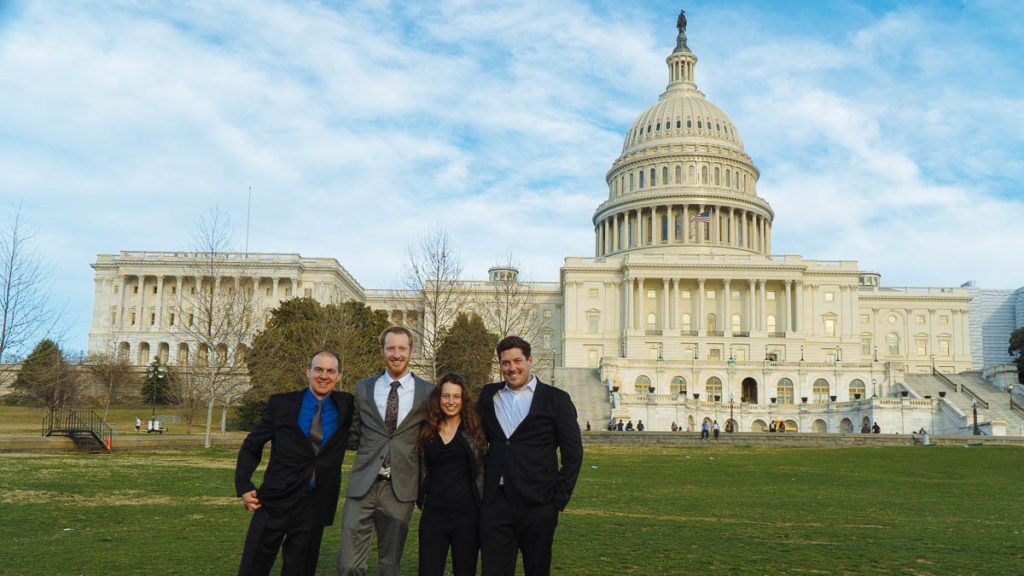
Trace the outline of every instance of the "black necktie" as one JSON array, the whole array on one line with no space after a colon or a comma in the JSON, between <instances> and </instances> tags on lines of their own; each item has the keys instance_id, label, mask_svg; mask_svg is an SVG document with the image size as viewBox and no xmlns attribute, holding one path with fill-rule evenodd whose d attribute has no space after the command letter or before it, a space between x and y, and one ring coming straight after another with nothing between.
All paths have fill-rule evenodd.
<instances>
[{"instance_id":1,"label":"black necktie","mask_svg":"<svg viewBox=\"0 0 1024 576\"><path fill-rule=\"evenodd\" d=\"M384 421L389 434L393 434L397 428L398 412L398 388L401 384L397 381L394 381L390 384L391 388L387 397L385 415ZM391 461L390 450L384 459L383 469L390 471Z\"/></svg>"}]
</instances>

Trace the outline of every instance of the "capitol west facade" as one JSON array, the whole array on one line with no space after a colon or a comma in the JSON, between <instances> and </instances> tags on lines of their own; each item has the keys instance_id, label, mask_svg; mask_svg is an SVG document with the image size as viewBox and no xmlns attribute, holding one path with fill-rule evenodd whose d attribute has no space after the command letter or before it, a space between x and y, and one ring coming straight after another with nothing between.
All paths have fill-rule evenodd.
<instances>
[{"instance_id":1,"label":"capitol west facade","mask_svg":"<svg viewBox=\"0 0 1024 576\"><path fill-rule=\"evenodd\" d=\"M879 274L860 270L856 261L808 260L796 255L772 255L773 209L757 192L758 169L745 151L736 125L696 88L696 60L681 31L674 51L667 57L669 83L657 102L642 112L626 134L622 151L606 175L608 197L594 212L594 257L567 257L558 283L530 283L529 295L543 320L534 351L535 358L552 358L550 377L573 390L583 419L643 419L650 429L666 429L673 423L692 431L705 420L733 420L739 431L763 430L773 418L787 421L790 428L820 432L859 431L864 424L881 421L886 429L962 428L962 414L916 392L905 398L907 374L956 373L974 369L969 315L972 299L967 288L902 288L881 286ZM183 363L196 351L181 337L171 300L204 282L188 271L193 252L123 252L97 256L89 352L116 351L143 365L157 357L170 364ZM324 302L353 299L387 312L391 321L415 327L425 316L409 293L364 289L336 260L287 254L227 254L216 285L253 291L260 298L261 319L286 298L309 296ZM465 292L482 297L507 282L518 282L514 268L492 268L486 281L462 283Z\"/></svg>"}]
</instances>

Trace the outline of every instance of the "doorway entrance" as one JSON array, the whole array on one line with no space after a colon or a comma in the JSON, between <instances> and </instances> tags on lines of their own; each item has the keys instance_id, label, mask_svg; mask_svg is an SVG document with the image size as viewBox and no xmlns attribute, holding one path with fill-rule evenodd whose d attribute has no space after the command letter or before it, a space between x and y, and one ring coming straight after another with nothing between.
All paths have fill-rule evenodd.
<instances>
[{"instance_id":1,"label":"doorway entrance","mask_svg":"<svg viewBox=\"0 0 1024 576\"><path fill-rule=\"evenodd\" d=\"M754 404L758 403L758 388L757 381L749 377L742 380L742 398L744 402Z\"/></svg>"}]
</instances>

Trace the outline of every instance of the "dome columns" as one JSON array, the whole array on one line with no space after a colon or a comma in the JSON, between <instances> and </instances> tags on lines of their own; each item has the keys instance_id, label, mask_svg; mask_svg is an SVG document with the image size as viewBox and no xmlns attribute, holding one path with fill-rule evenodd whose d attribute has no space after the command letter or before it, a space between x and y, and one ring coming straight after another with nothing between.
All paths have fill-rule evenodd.
<instances>
[{"instance_id":1,"label":"dome columns","mask_svg":"<svg viewBox=\"0 0 1024 576\"><path fill-rule=\"evenodd\" d=\"M770 254L770 219L761 212L736 207L704 204L672 203L624 209L605 216L598 221L595 227L595 256L600 257L622 251L652 247L677 246L709 246L731 248L762 254Z\"/></svg>"}]
</instances>

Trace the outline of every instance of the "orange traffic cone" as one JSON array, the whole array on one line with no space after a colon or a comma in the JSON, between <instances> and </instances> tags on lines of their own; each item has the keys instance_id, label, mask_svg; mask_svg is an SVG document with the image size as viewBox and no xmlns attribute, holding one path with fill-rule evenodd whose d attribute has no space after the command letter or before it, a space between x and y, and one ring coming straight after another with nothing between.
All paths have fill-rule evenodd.
<instances>
[{"instance_id":1,"label":"orange traffic cone","mask_svg":"<svg viewBox=\"0 0 1024 576\"><path fill-rule=\"evenodd\" d=\"M109 433L106 439L105 446L105 447L108 453L109 452L111 451L111 436Z\"/></svg>"}]
</instances>

